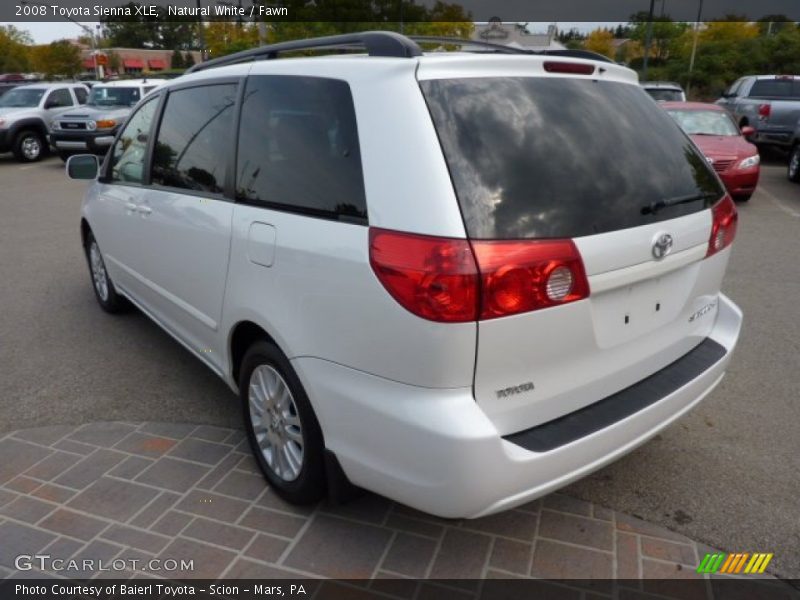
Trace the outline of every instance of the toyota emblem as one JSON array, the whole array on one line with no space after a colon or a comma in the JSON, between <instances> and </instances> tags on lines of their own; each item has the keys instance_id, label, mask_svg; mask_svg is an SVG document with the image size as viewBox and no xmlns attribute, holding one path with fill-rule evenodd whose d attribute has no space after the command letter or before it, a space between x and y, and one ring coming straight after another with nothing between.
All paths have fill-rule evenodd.
<instances>
[{"instance_id":1,"label":"toyota emblem","mask_svg":"<svg viewBox=\"0 0 800 600\"><path fill-rule=\"evenodd\" d=\"M659 233L655 238L652 248L652 253L655 259L659 260L663 258L671 252L673 245L673 239L671 235L667 233Z\"/></svg>"}]
</instances>

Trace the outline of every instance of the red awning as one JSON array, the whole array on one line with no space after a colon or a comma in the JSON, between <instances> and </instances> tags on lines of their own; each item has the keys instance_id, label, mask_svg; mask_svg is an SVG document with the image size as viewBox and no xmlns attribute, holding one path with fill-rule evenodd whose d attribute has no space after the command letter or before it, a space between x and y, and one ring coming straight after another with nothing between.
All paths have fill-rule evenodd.
<instances>
[{"instance_id":1,"label":"red awning","mask_svg":"<svg viewBox=\"0 0 800 600\"><path fill-rule=\"evenodd\" d=\"M95 66L94 57L89 57L83 61L83 66L86 68L94 68Z\"/></svg>"},{"instance_id":2,"label":"red awning","mask_svg":"<svg viewBox=\"0 0 800 600\"><path fill-rule=\"evenodd\" d=\"M140 59L124 59L123 64L125 68L140 69L144 69L144 62Z\"/></svg>"},{"instance_id":3,"label":"red awning","mask_svg":"<svg viewBox=\"0 0 800 600\"><path fill-rule=\"evenodd\" d=\"M148 64L151 69L166 69L166 64L164 60L160 59L150 59L149 61L148 59Z\"/></svg>"}]
</instances>

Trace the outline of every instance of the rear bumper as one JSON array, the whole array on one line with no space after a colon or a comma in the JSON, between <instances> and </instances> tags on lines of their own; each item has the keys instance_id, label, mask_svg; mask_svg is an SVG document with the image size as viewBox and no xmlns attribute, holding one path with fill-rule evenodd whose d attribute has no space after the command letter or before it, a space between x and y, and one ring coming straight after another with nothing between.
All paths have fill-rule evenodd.
<instances>
[{"instance_id":1,"label":"rear bumper","mask_svg":"<svg viewBox=\"0 0 800 600\"><path fill-rule=\"evenodd\" d=\"M68 152L89 152L97 154L104 154L110 148L115 138L115 133L111 132L86 132L88 131L74 132L55 131L50 133L50 143L57 151Z\"/></svg>"},{"instance_id":2,"label":"rear bumper","mask_svg":"<svg viewBox=\"0 0 800 600\"><path fill-rule=\"evenodd\" d=\"M292 361L310 396L323 429L327 447L335 453L351 482L423 511L445 517L477 517L512 508L564 486L613 461L642 444L700 402L720 382L738 338L742 317L738 307L721 294L716 322L708 338L723 350L688 381L633 413L625 415L606 426L545 451L532 451L503 438L475 402L470 388L444 389L420 388L394 382L316 358L297 358Z\"/></svg>"},{"instance_id":3,"label":"rear bumper","mask_svg":"<svg viewBox=\"0 0 800 600\"><path fill-rule=\"evenodd\" d=\"M791 146L793 135L793 130L775 130L771 131L767 130L757 130L750 140L754 143L759 144L765 144L783 146Z\"/></svg>"}]
</instances>

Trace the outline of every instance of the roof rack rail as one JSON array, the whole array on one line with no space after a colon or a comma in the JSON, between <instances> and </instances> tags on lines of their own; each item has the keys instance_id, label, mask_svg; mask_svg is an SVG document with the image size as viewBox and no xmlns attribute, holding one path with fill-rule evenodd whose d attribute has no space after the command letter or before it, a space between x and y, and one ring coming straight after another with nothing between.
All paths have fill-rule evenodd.
<instances>
[{"instance_id":1,"label":"roof rack rail","mask_svg":"<svg viewBox=\"0 0 800 600\"><path fill-rule=\"evenodd\" d=\"M284 42L263 46L221 57L197 64L187 70L186 74L213 68L252 61L276 59L279 53L312 49L341 49L364 48L370 56L409 58L422 55L422 51L417 44L407 37L395 32L387 31L371 31L365 32L337 35Z\"/></svg>"},{"instance_id":2,"label":"roof rack rail","mask_svg":"<svg viewBox=\"0 0 800 600\"><path fill-rule=\"evenodd\" d=\"M476 40L443 36L408 36L410 40L420 43L430 43L451 44L463 46L474 46L491 50L498 53L513 54L531 54L531 51L523 48Z\"/></svg>"}]
</instances>

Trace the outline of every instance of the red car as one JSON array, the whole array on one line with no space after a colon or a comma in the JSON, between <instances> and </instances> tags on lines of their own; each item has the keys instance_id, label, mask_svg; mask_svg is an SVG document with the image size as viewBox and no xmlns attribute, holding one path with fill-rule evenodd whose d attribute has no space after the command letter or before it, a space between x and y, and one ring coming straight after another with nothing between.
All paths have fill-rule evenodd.
<instances>
[{"instance_id":1,"label":"red car","mask_svg":"<svg viewBox=\"0 0 800 600\"><path fill-rule=\"evenodd\" d=\"M754 130L750 126L740 129L725 109L714 104L691 102L664 102L659 105L669 113L700 149L719 175L729 192L736 200L747 201L752 195L758 182L760 170L760 159L757 147L746 140L746 136L753 134Z\"/></svg>"}]
</instances>

